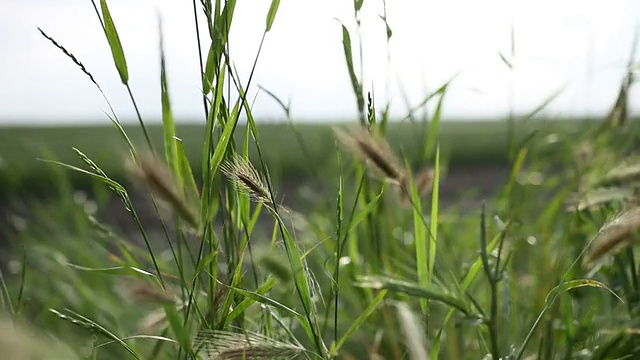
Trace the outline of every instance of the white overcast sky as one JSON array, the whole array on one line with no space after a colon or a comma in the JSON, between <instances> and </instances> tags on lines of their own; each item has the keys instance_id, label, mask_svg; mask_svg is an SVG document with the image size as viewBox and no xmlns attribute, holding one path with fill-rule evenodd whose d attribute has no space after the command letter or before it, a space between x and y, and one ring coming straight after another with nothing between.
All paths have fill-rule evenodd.
<instances>
[{"instance_id":1,"label":"white overcast sky","mask_svg":"<svg viewBox=\"0 0 640 360\"><path fill-rule=\"evenodd\" d=\"M613 103L628 60L640 12L640 1L634 0L387 0L388 21L393 31L390 47L391 60L388 64L384 24L381 20L382 0L365 0L361 16L364 41L365 89L374 89L378 106L391 99L393 115L401 116L406 109L398 84L402 85L412 105L456 74L445 101L444 118L470 118L503 117L507 115L510 81L514 83L516 111L527 113L565 84L567 88L546 112L552 116L603 114ZM64 55L39 34L37 27L41 28L78 57L103 87L121 119L134 119L134 112L119 78L90 0L0 0L0 123L51 123L108 121L103 113L108 107L93 85ZM340 19L352 32L352 42L356 44L352 2L344 0L282 0L273 29L267 36L254 81L285 99L291 98L293 117L300 120L349 119L357 114L342 49ZM202 115L196 46L191 0L110 0L109 5L127 57L132 88L145 119L158 119L160 114L157 13L162 15L172 103L176 118L199 121ZM264 26L270 0L239 0L232 28L231 55L245 81L255 55ZM265 93L259 94L254 106L254 115L262 121L283 119L283 113ZM499 58L500 51L510 57L511 23L515 33L515 70L511 73ZM631 99L637 109L639 91L633 91Z\"/></svg>"}]
</instances>

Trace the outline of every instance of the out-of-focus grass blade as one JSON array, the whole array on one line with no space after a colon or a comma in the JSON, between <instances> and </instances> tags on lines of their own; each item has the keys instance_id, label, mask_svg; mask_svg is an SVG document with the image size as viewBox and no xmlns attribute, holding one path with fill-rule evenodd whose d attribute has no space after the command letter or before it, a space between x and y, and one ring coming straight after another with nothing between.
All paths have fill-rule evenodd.
<instances>
[{"instance_id":1,"label":"out-of-focus grass blade","mask_svg":"<svg viewBox=\"0 0 640 360\"><path fill-rule=\"evenodd\" d=\"M3 311L7 311L13 317L15 313L10 294L3 275L0 268L0 291L1 289L0 298L0 307Z\"/></svg>"},{"instance_id":2,"label":"out-of-focus grass blade","mask_svg":"<svg viewBox=\"0 0 640 360\"><path fill-rule=\"evenodd\" d=\"M41 161L61 166L69 169L75 171L88 175L104 183L115 190L125 192L124 187L115 181L107 177L79 168L75 166L60 162L51 160L43 159L38 159Z\"/></svg>"},{"instance_id":3,"label":"out-of-focus grass blade","mask_svg":"<svg viewBox=\"0 0 640 360\"><path fill-rule=\"evenodd\" d=\"M206 62L204 73L202 79L203 94L206 96L211 92L214 78L215 74L216 64L216 58L214 50L214 46L215 42L212 42L209 49Z\"/></svg>"},{"instance_id":4,"label":"out-of-focus grass blade","mask_svg":"<svg viewBox=\"0 0 640 360\"><path fill-rule=\"evenodd\" d=\"M508 198L515 183L517 179L517 176L521 170L523 166L528 153L528 148L523 146L519 151L512 167L507 185L505 186L501 197L505 199Z\"/></svg>"},{"instance_id":5,"label":"out-of-focus grass blade","mask_svg":"<svg viewBox=\"0 0 640 360\"><path fill-rule=\"evenodd\" d=\"M352 229L356 227L362 220L375 209L377 204L383 193L383 189L381 192L368 203L364 205L352 219L348 225L348 229ZM341 199L343 194L340 194Z\"/></svg>"},{"instance_id":6,"label":"out-of-focus grass blade","mask_svg":"<svg viewBox=\"0 0 640 360\"><path fill-rule=\"evenodd\" d=\"M251 297L247 297L236 305L232 311L228 313L225 318L224 325L225 329L234 319L248 308L252 304L257 300ZM256 289L255 293L259 295L264 295L275 286L276 282L275 278L271 277L257 289Z\"/></svg>"},{"instance_id":7,"label":"out-of-focus grass blade","mask_svg":"<svg viewBox=\"0 0 640 360\"><path fill-rule=\"evenodd\" d=\"M402 280L398 280L382 276L362 276L357 278L357 286L365 288L380 289L385 289L396 293L400 293L415 297L441 302L450 306L460 311L465 314L470 314L465 302L454 295L432 288L434 286L424 287L419 284Z\"/></svg>"},{"instance_id":8,"label":"out-of-focus grass blade","mask_svg":"<svg viewBox=\"0 0 640 360\"><path fill-rule=\"evenodd\" d=\"M176 143L176 153L178 164L177 168L180 175L179 179L181 180L180 185L184 190L186 196L189 201L194 204L197 204L200 199L199 191L188 159L181 139L176 137L172 140Z\"/></svg>"},{"instance_id":9,"label":"out-of-focus grass blade","mask_svg":"<svg viewBox=\"0 0 640 360\"><path fill-rule=\"evenodd\" d=\"M352 54L351 44L351 40L349 32L347 28L341 23L342 29L343 48L348 71L354 93L357 99L358 109L360 113L363 111L365 102L364 97L362 93L362 87L355 73Z\"/></svg>"},{"instance_id":10,"label":"out-of-focus grass blade","mask_svg":"<svg viewBox=\"0 0 640 360\"><path fill-rule=\"evenodd\" d=\"M439 145L437 145L432 186L432 196L430 220L429 231L429 259L428 263L429 267L428 274L428 280L430 284L432 280L437 246L438 224L439 194L439 166L440 150Z\"/></svg>"},{"instance_id":11,"label":"out-of-focus grass blade","mask_svg":"<svg viewBox=\"0 0 640 360\"><path fill-rule=\"evenodd\" d=\"M108 114L106 114L108 118L109 118L113 125L126 143L129 150L134 159L137 159L138 157L137 151L134 146L126 132L117 118L113 117Z\"/></svg>"},{"instance_id":12,"label":"out-of-focus grass blade","mask_svg":"<svg viewBox=\"0 0 640 360\"><path fill-rule=\"evenodd\" d=\"M294 278L294 282L301 302L305 311L306 319L303 323L307 331L310 340L315 341L318 351L322 352L322 346L323 342L315 327L315 314L313 301L311 295L310 285L306 277L307 273L300 253L295 242L286 228L285 224L277 213L272 210L272 213L279 223L282 237L283 238Z\"/></svg>"},{"instance_id":13,"label":"out-of-focus grass blade","mask_svg":"<svg viewBox=\"0 0 640 360\"><path fill-rule=\"evenodd\" d=\"M479 256L469 269L459 288L459 292L462 293L468 288L481 270L483 265L482 264L482 260ZM441 329L438 333L434 341L431 353L431 358L435 359L439 358L439 351L442 331L452 316L455 310L451 308L446 315L444 321L442 322ZM501 238L500 234L496 235L487 246L486 252L489 253L497 246Z\"/></svg>"},{"instance_id":14,"label":"out-of-focus grass blade","mask_svg":"<svg viewBox=\"0 0 640 360\"><path fill-rule=\"evenodd\" d=\"M331 348L331 353L334 357L338 356L339 351L346 342L362 325L366 320L375 310L386 295L388 291L383 288L371 301L365 310L354 320L352 324L342 336L337 343L333 344Z\"/></svg>"},{"instance_id":15,"label":"out-of-focus grass blade","mask_svg":"<svg viewBox=\"0 0 640 360\"><path fill-rule=\"evenodd\" d=\"M272 26L279 7L280 1L281 0L272 0L267 16L266 21L266 28L265 32L271 31L270 30Z\"/></svg>"},{"instance_id":16,"label":"out-of-focus grass blade","mask_svg":"<svg viewBox=\"0 0 640 360\"><path fill-rule=\"evenodd\" d=\"M184 181L178 167L178 162L176 144L174 138L176 135L176 131L171 106L166 70L166 63L165 58L162 27L160 21L159 29L160 65L161 102L162 108L162 124L164 144L166 161L179 186L183 185Z\"/></svg>"},{"instance_id":17,"label":"out-of-focus grass blade","mask_svg":"<svg viewBox=\"0 0 640 360\"><path fill-rule=\"evenodd\" d=\"M192 346L191 337L188 329L174 304L169 304L164 306L165 313L171 329L173 332L179 345L180 345L181 350L189 354L193 353Z\"/></svg>"},{"instance_id":18,"label":"out-of-focus grass blade","mask_svg":"<svg viewBox=\"0 0 640 360\"><path fill-rule=\"evenodd\" d=\"M390 26L386 17L387 16L380 15L379 16L384 23L385 24L387 43L390 40L393 34L393 32ZM386 12L386 2L384 5L385 9L385 14Z\"/></svg>"},{"instance_id":19,"label":"out-of-focus grass blade","mask_svg":"<svg viewBox=\"0 0 640 360\"><path fill-rule=\"evenodd\" d=\"M503 63L510 69L514 68L513 67L512 62L506 58L506 56L501 52L498 53L498 54Z\"/></svg>"},{"instance_id":20,"label":"out-of-focus grass blade","mask_svg":"<svg viewBox=\"0 0 640 360\"><path fill-rule=\"evenodd\" d=\"M115 65L119 74L122 83L126 85L128 82L129 75L125 56L115 25L109 11L106 0L100 0L105 29L105 34L111 50Z\"/></svg>"},{"instance_id":21,"label":"out-of-focus grass blade","mask_svg":"<svg viewBox=\"0 0 640 360\"><path fill-rule=\"evenodd\" d=\"M75 269L88 272L93 272L109 274L124 275L140 275L149 276L155 278L155 275L144 270L137 268L133 267L121 266L102 268L91 268L78 265L70 263L66 264Z\"/></svg>"},{"instance_id":22,"label":"out-of-focus grass blade","mask_svg":"<svg viewBox=\"0 0 640 360\"><path fill-rule=\"evenodd\" d=\"M360 11L363 5L364 1L364 0L354 0L354 9L356 13Z\"/></svg>"},{"instance_id":23,"label":"out-of-focus grass blade","mask_svg":"<svg viewBox=\"0 0 640 360\"><path fill-rule=\"evenodd\" d=\"M136 359L141 359L135 351L126 343L119 337L110 331L94 321L79 314L73 311L68 309L64 309L64 313L53 309L49 309L50 313L51 312L60 318L67 321L79 326L95 330L99 333L110 339L114 341L122 347L128 352Z\"/></svg>"},{"instance_id":24,"label":"out-of-focus grass blade","mask_svg":"<svg viewBox=\"0 0 640 360\"><path fill-rule=\"evenodd\" d=\"M114 275L130 275L139 276L150 277L154 279L158 285L161 285L159 279L153 274L149 272L142 269L131 266L121 266L102 268L91 268L78 265L70 263L66 264L74 269L87 272L91 272L107 274Z\"/></svg>"},{"instance_id":25,"label":"out-of-focus grass blade","mask_svg":"<svg viewBox=\"0 0 640 360\"><path fill-rule=\"evenodd\" d=\"M410 109L406 116L401 119L402 122L413 118L414 114L422 109L432 99L437 96L441 96L448 85L454 80L455 76L452 78L439 88L433 92L427 95L419 104L415 106Z\"/></svg>"},{"instance_id":26,"label":"out-of-focus grass blade","mask_svg":"<svg viewBox=\"0 0 640 360\"><path fill-rule=\"evenodd\" d=\"M233 138L233 134L237 124L239 114L235 113L231 114L227 122L224 126L223 130L218 143L215 148L214 152L211 158L210 170L215 173L219 167L222 161L227 150L229 144Z\"/></svg>"},{"instance_id":27,"label":"out-of-focus grass blade","mask_svg":"<svg viewBox=\"0 0 640 360\"><path fill-rule=\"evenodd\" d=\"M425 223L424 216L422 212L422 207L421 200L412 175L410 173L409 178L409 187L411 202L413 206L413 212L414 233L416 257L416 270L418 278L418 282L420 286L426 287L430 284L428 246L429 240L427 236L428 230ZM420 300L422 312L426 314L428 310L428 303L427 298L423 298Z\"/></svg>"},{"instance_id":28,"label":"out-of-focus grass blade","mask_svg":"<svg viewBox=\"0 0 640 360\"><path fill-rule=\"evenodd\" d=\"M273 307L288 314L288 316L293 316L299 319L302 325L305 326L304 316L296 311L277 301L263 295L259 293L227 285L223 285L234 291L248 298L252 299L256 302Z\"/></svg>"},{"instance_id":29,"label":"out-of-focus grass blade","mask_svg":"<svg viewBox=\"0 0 640 360\"><path fill-rule=\"evenodd\" d=\"M565 89L567 85L565 84L546 98L532 111L525 116L522 120L523 123L527 123L526 122L534 117L543 110L557 98Z\"/></svg>"},{"instance_id":30,"label":"out-of-focus grass blade","mask_svg":"<svg viewBox=\"0 0 640 360\"><path fill-rule=\"evenodd\" d=\"M578 279L564 282L554 287L548 294L545 298L545 303L547 307L550 306L561 293L567 292L573 289L583 287L591 287L602 288L608 291L624 304L624 301L612 290L604 284L598 281L589 279Z\"/></svg>"},{"instance_id":31,"label":"out-of-focus grass blade","mask_svg":"<svg viewBox=\"0 0 640 360\"><path fill-rule=\"evenodd\" d=\"M604 284L598 281L589 279L578 279L561 283L556 286L549 292L545 298L545 306L532 326L524 340L515 358L516 360L520 360L524 355L524 353L528 344L532 338L534 333L541 321L544 315L552 306L557 297L561 294L576 288L585 287L593 287L605 289L615 296L619 300L624 303L624 301L612 290Z\"/></svg>"},{"instance_id":32,"label":"out-of-focus grass blade","mask_svg":"<svg viewBox=\"0 0 640 360\"><path fill-rule=\"evenodd\" d=\"M174 340L166 337L153 335L135 335L131 336L127 336L120 339L124 341L129 340L135 340L139 339L150 340L161 341L174 344L178 343ZM103 343L97 344L96 343L95 348L98 348L106 346L117 342L112 340Z\"/></svg>"},{"instance_id":33,"label":"out-of-focus grass blade","mask_svg":"<svg viewBox=\"0 0 640 360\"><path fill-rule=\"evenodd\" d=\"M436 109L430 123L424 150L424 158L429 159L432 153L433 149L438 137L439 131L439 127L442 111L443 102L445 97L446 89L448 84L446 84L439 89L440 97L437 104Z\"/></svg>"}]
</instances>

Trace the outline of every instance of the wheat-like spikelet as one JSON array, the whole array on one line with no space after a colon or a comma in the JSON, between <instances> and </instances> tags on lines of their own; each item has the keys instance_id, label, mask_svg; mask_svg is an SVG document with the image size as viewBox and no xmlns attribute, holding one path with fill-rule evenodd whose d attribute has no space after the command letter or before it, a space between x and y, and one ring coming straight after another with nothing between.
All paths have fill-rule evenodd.
<instances>
[{"instance_id":1,"label":"wheat-like spikelet","mask_svg":"<svg viewBox=\"0 0 640 360\"><path fill-rule=\"evenodd\" d=\"M400 164L387 142L381 138L374 138L370 132L362 128L356 129L352 129L349 133L334 127L334 133L337 139L353 154L368 165L370 169L380 177L397 185L402 185L406 180L406 171Z\"/></svg>"},{"instance_id":2,"label":"wheat-like spikelet","mask_svg":"<svg viewBox=\"0 0 640 360\"><path fill-rule=\"evenodd\" d=\"M246 159L237 156L231 161L225 161L221 166L221 170L226 177L233 183L238 190L247 194L255 201L267 204L273 204L269 190L265 185L263 179L253 165Z\"/></svg>"},{"instance_id":3,"label":"wheat-like spikelet","mask_svg":"<svg viewBox=\"0 0 640 360\"><path fill-rule=\"evenodd\" d=\"M581 195L576 193L570 195L565 203L567 211L582 211L597 208L606 204L614 202L626 202L635 198L635 194L633 189L625 187L608 187L606 188L597 188L589 191Z\"/></svg>"},{"instance_id":4,"label":"wheat-like spikelet","mask_svg":"<svg viewBox=\"0 0 640 360\"><path fill-rule=\"evenodd\" d=\"M590 247L583 260L583 265L588 266L606 256L614 255L630 245L634 237L640 228L640 207L636 207L623 213L607 223L602 227Z\"/></svg>"},{"instance_id":5,"label":"wheat-like spikelet","mask_svg":"<svg viewBox=\"0 0 640 360\"><path fill-rule=\"evenodd\" d=\"M626 184L630 182L636 181L640 179L640 163L632 164L628 163L617 167L609 171L600 181L600 185L619 184Z\"/></svg>"},{"instance_id":6,"label":"wheat-like spikelet","mask_svg":"<svg viewBox=\"0 0 640 360\"><path fill-rule=\"evenodd\" d=\"M147 184L150 190L171 207L175 212L179 216L195 229L197 229L199 223L196 209L188 203L184 196L179 192L172 175L167 165L152 154L146 154L141 156L138 164L128 161L127 168L130 174L139 182Z\"/></svg>"},{"instance_id":7,"label":"wheat-like spikelet","mask_svg":"<svg viewBox=\"0 0 640 360\"><path fill-rule=\"evenodd\" d=\"M164 290L156 286L153 286L147 282L131 277L125 277L120 279L118 286L123 297L124 298L133 300L143 304L172 304L179 303L180 300L176 293L168 289Z\"/></svg>"},{"instance_id":8,"label":"wheat-like spikelet","mask_svg":"<svg viewBox=\"0 0 640 360\"><path fill-rule=\"evenodd\" d=\"M237 333L226 331L212 331L205 332L196 338L196 348L200 348L199 355L202 359L209 360L233 360L256 359L293 359L301 355L306 350L302 346L273 339L260 334L252 333Z\"/></svg>"}]
</instances>

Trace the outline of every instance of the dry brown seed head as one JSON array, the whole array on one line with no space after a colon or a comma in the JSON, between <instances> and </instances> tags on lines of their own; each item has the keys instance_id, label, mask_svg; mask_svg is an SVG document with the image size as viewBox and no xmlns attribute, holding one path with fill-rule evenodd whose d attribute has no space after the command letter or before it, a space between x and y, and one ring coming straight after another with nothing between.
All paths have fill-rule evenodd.
<instances>
[{"instance_id":1,"label":"dry brown seed head","mask_svg":"<svg viewBox=\"0 0 640 360\"><path fill-rule=\"evenodd\" d=\"M636 207L623 213L603 226L594 240L589 250L583 260L583 265L588 266L606 256L614 255L631 244L632 241L640 228L640 207Z\"/></svg>"},{"instance_id":2,"label":"dry brown seed head","mask_svg":"<svg viewBox=\"0 0 640 360\"><path fill-rule=\"evenodd\" d=\"M348 133L334 127L334 132L336 137L350 152L368 165L373 170L384 179L389 180L397 184L401 183L402 179L406 177L406 171L400 165L387 142L381 138L374 138L370 132L364 129L353 129Z\"/></svg>"},{"instance_id":3,"label":"dry brown seed head","mask_svg":"<svg viewBox=\"0 0 640 360\"><path fill-rule=\"evenodd\" d=\"M130 174L136 179L138 184L147 184L151 192L155 194L173 210L179 216L195 229L198 229L198 217L196 216L197 210L190 206L182 194L178 190L178 188L169 169L165 163L152 154L145 154L140 157L139 165L132 162L127 162L127 168Z\"/></svg>"}]
</instances>

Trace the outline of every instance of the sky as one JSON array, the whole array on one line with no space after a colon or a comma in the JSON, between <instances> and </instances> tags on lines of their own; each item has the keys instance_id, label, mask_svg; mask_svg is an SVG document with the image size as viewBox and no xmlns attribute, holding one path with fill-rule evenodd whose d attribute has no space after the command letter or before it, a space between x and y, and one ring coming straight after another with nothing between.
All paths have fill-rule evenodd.
<instances>
[{"instance_id":1,"label":"sky","mask_svg":"<svg viewBox=\"0 0 640 360\"><path fill-rule=\"evenodd\" d=\"M482 0L427 1L423 0L386 0L387 21L393 33L390 42L386 42L383 1L366 0L360 14L361 28L358 37L352 2L343 0L282 0L272 29L267 34L253 80L254 90L258 84L286 101L290 100L292 118L302 121L342 120L355 119L357 110L343 54L341 22L350 30L354 51L362 38L363 58L355 51L356 67L362 65L364 90L373 92L378 108L389 102L392 115L402 117L410 106L417 106L426 95L453 78L444 99L443 119L505 118L512 107L517 114L527 114L559 89L564 90L543 113L548 117L603 116L614 102L629 59L640 13L639 0ZM1 0L0 8L0 124L108 123L106 103L95 87L77 67L37 31L39 27L70 51L85 65L101 86L121 119L135 121L135 113L117 73L105 38L90 0ZM108 4L126 54L132 90L145 120L154 121L160 118L158 14L162 20L172 106L175 118L184 121L204 122L192 1L158 0L109 0ZM238 0L230 38L231 57L243 81L247 79L263 33L270 0ZM258 121L278 121L286 119L281 109L266 93L253 91L253 113ZM638 90L631 92L631 109L638 109ZM500 53L513 65L509 69L501 59Z\"/></svg>"}]
</instances>

